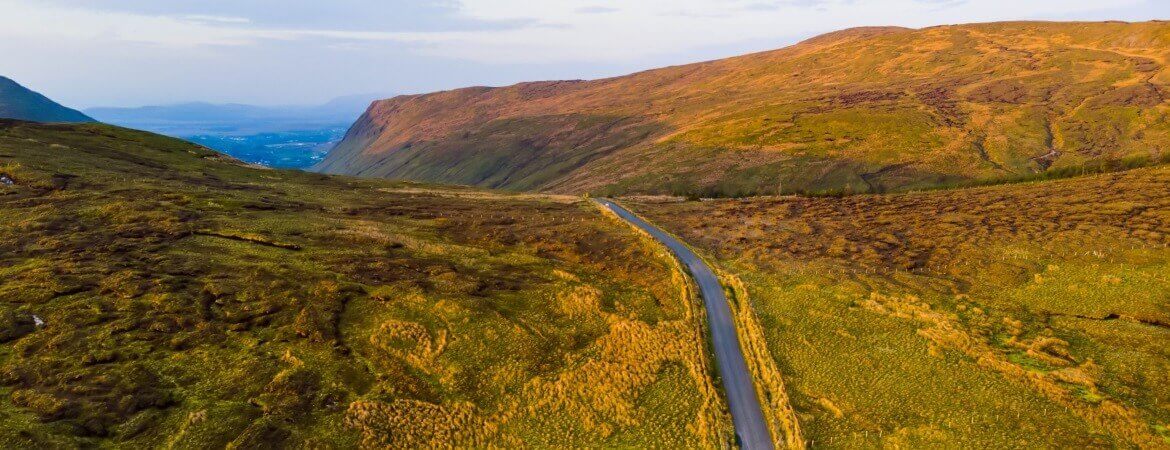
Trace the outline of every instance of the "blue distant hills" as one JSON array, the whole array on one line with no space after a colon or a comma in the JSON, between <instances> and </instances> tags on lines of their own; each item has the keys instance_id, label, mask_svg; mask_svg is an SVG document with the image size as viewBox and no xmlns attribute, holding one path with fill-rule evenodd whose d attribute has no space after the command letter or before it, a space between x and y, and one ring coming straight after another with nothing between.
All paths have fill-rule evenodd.
<instances>
[{"instance_id":1,"label":"blue distant hills","mask_svg":"<svg viewBox=\"0 0 1170 450\"><path fill-rule=\"evenodd\" d=\"M241 104L217 104L197 102L155 106L127 107L97 107L84 110L86 114L102 122L174 136L187 136L212 133L219 134L250 134L296 130L342 125L347 126L363 113L372 101L390 96L375 94L363 94L337 98L321 105L303 106L260 106Z\"/></svg>"},{"instance_id":2,"label":"blue distant hills","mask_svg":"<svg viewBox=\"0 0 1170 450\"><path fill-rule=\"evenodd\" d=\"M347 129L368 107L372 101L392 96L388 94L362 94L336 98L322 105L302 106L260 106L241 104L217 104L198 102L167 105L124 108L120 107L98 107L86 109L85 113L100 121L125 127L144 130L189 140L233 156L246 162L281 168L306 168L321 160L333 145L343 137Z\"/></svg>"}]
</instances>

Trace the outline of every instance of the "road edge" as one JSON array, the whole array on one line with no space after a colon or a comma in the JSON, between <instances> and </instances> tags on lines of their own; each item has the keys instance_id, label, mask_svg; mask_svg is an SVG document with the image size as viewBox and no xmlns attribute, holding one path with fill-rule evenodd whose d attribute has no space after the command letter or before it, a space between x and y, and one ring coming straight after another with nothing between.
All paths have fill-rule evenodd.
<instances>
[{"instance_id":1,"label":"road edge","mask_svg":"<svg viewBox=\"0 0 1170 450\"><path fill-rule=\"evenodd\" d=\"M706 265L711 268L724 291L739 340L739 346L753 380L753 386L765 417L767 428L773 442L789 448L805 449L807 445L800 428L799 421L776 363L767 349L767 345L762 335L762 328L750 306L750 298L741 281L718 264L714 264L706 255L698 251L689 243L674 233L659 226L622 202L611 198L605 198L636 217L676 240L691 251ZM653 241L658 247L666 247L663 243L654 238L647 232L620 217L597 199L590 199L606 215L617 219ZM688 284L694 285L693 275L683 268L677 256L666 249L673 263L688 280ZM709 340L709 328L702 335Z\"/></svg>"},{"instance_id":2,"label":"road edge","mask_svg":"<svg viewBox=\"0 0 1170 450\"><path fill-rule=\"evenodd\" d=\"M714 406L725 420L726 429L720 429L715 423L711 424L715 443L722 444L722 448L730 448L734 446L735 434L723 387L713 375L718 375L718 370L713 351L710 345L709 327L703 301L694 280L678 259L656 239L648 233L625 220L596 200L591 198L585 201L601 211L602 215L617 222L622 226L631 229L645 244L657 250L656 254L670 266L673 273L681 279L682 284L680 293L687 305L688 321L698 328L697 332L704 340L698 344L701 348L700 352L703 356L704 371L708 376L703 388L712 390L716 393L712 397L715 402Z\"/></svg>"},{"instance_id":3,"label":"road edge","mask_svg":"<svg viewBox=\"0 0 1170 450\"><path fill-rule=\"evenodd\" d=\"M798 416L777 363L769 351L762 326L751 304L751 298L747 289L740 278L718 265L711 265L705 256L700 254L700 258L713 268L728 294L729 305L732 310L743 353L753 377L757 380L755 384L761 404L765 406L764 413L775 441L793 449L806 449L808 444L803 435Z\"/></svg>"}]
</instances>

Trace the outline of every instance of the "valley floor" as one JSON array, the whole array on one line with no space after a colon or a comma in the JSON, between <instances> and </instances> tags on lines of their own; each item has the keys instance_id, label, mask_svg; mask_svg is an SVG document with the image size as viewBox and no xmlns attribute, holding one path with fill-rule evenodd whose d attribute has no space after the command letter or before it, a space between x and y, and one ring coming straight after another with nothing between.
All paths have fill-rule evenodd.
<instances>
[{"instance_id":1,"label":"valley floor","mask_svg":"<svg viewBox=\"0 0 1170 450\"><path fill-rule=\"evenodd\" d=\"M186 142L104 125L45 125L0 120L0 447L117 447L503 447L532 446L713 448L733 442L732 424L707 343L704 312L689 281L665 249L578 197L503 193L255 168ZM1164 166L1054 181L921 193L827 197L779 197L691 202L647 198L623 200L623 204L689 243L720 273L765 416L775 435L827 447L1170 447L1170 197L1170 167Z\"/></svg>"},{"instance_id":2,"label":"valley floor","mask_svg":"<svg viewBox=\"0 0 1170 450\"><path fill-rule=\"evenodd\" d=\"M1069 447L1108 446L1158 448L1170 446L1170 288L1170 200L1164 195L1170 183L1170 166L1059 181L912 194L834 198L785 197L697 202L651 201L627 202L636 210L695 245L729 271L728 281L759 316L768 350L781 369L808 441L817 446L844 447L898 446L1021 447Z\"/></svg>"}]
</instances>

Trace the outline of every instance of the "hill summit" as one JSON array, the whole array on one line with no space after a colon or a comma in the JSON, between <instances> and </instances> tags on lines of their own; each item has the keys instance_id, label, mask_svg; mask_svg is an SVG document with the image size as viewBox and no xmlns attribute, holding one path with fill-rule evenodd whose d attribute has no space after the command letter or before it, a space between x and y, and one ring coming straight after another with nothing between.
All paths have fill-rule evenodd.
<instances>
[{"instance_id":1,"label":"hill summit","mask_svg":"<svg viewBox=\"0 0 1170 450\"><path fill-rule=\"evenodd\" d=\"M1106 163L1158 160L1169 146L1166 61L1170 51L1170 24L1162 22L1127 23L1008 22L910 29L890 27L852 29L831 33L778 50L591 81L547 81L500 87L473 87L429 94L401 96L374 103L317 169L322 172L566 193L691 193L718 195L821 191L878 192L1029 177Z\"/></svg>"},{"instance_id":2,"label":"hill summit","mask_svg":"<svg viewBox=\"0 0 1170 450\"><path fill-rule=\"evenodd\" d=\"M96 122L92 118L76 110L65 107L41 94L31 90L8 78L0 75L0 119L13 119L37 122Z\"/></svg>"}]
</instances>

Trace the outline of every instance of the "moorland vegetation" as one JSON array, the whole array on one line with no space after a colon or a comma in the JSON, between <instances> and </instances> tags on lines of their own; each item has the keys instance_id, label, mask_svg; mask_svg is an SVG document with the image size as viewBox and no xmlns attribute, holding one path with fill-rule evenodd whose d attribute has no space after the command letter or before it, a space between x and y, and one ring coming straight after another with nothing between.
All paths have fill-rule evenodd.
<instances>
[{"instance_id":1,"label":"moorland vegetation","mask_svg":"<svg viewBox=\"0 0 1170 450\"><path fill-rule=\"evenodd\" d=\"M726 271L726 282L758 317L767 347L782 373L806 440L824 446L1124 447L1165 448L1170 442L1170 314L1170 200L1164 195L1170 182L1170 167L1162 166L1062 180L918 193L813 198L793 196L695 202L631 199L625 203L698 247Z\"/></svg>"},{"instance_id":2,"label":"moorland vegetation","mask_svg":"<svg viewBox=\"0 0 1170 450\"><path fill-rule=\"evenodd\" d=\"M253 167L185 141L104 125L47 125L0 121L0 364L0 446L11 448L117 446L190 448L229 447L467 447L533 445L715 447L731 440L730 425L701 335L702 311L665 254L623 225L602 216L591 203L578 198L504 194L469 189L354 179Z\"/></svg>"}]
</instances>

